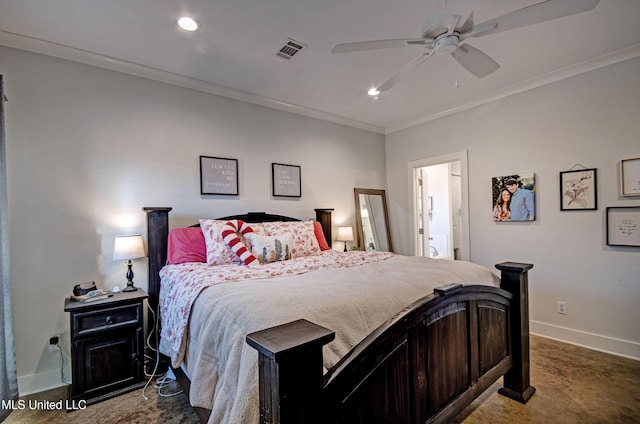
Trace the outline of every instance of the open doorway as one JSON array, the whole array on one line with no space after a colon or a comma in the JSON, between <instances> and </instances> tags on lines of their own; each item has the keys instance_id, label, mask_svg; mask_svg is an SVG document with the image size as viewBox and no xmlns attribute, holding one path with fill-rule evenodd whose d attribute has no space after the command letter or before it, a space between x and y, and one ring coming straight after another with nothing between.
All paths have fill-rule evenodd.
<instances>
[{"instance_id":1,"label":"open doorway","mask_svg":"<svg viewBox=\"0 0 640 424\"><path fill-rule=\"evenodd\" d=\"M467 172L466 151L449 155L431 158L410 162L409 166L413 197L412 201L414 214L413 229L415 248L414 255L442 259L470 259L469 247Z\"/></svg>"}]
</instances>

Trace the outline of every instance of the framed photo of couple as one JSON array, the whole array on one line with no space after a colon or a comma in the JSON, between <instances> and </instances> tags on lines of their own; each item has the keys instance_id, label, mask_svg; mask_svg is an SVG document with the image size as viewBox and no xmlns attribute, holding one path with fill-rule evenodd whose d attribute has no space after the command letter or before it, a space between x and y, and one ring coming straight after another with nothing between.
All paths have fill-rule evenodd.
<instances>
[{"instance_id":1,"label":"framed photo of couple","mask_svg":"<svg viewBox=\"0 0 640 424\"><path fill-rule=\"evenodd\" d=\"M535 175L532 173L492 177L493 220L497 222L520 221L534 221L536 216L535 207Z\"/></svg>"}]
</instances>

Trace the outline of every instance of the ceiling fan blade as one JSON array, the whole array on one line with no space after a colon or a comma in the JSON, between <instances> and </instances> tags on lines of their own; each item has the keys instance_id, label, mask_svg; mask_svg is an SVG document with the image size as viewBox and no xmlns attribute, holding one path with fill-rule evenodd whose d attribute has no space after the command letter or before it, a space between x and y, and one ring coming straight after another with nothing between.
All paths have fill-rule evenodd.
<instances>
[{"instance_id":1,"label":"ceiling fan blade","mask_svg":"<svg viewBox=\"0 0 640 424\"><path fill-rule=\"evenodd\" d=\"M343 53L361 51L381 49L420 45L427 45L433 41L432 39L424 38L410 38L406 39L399 39L381 40L357 42L339 44L334 47L331 52L334 53Z\"/></svg>"},{"instance_id":2,"label":"ceiling fan blade","mask_svg":"<svg viewBox=\"0 0 640 424\"><path fill-rule=\"evenodd\" d=\"M496 29L475 35L478 37L518 28L554 19L588 11L596 7L600 0L548 0L517 10L506 14L478 25L491 25L496 24Z\"/></svg>"},{"instance_id":3,"label":"ceiling fan blade","mask_svg":"<svg viewBox=\"0 0 640 424\"><path fill-rule=\"evenodd\" d=\"M454 31L457 27L461 19L461 15L451 15L447 28L447 34L453 34Z\"/></svg>"},{"instance_id":4,"label":"ceiling fan blade","mask_svg":"<svg viewBox=\"0 0 640 424\"><path fill-rule=\"evenodd\" d=\"M500 68L499 64L486 54L478 49L466 44L460 46L451 54L457 62L474 75L479 78L485 77Z\"/></svg>"},{"instance_id":5,"label":"ceiling fan blade","mask_svg":"<svg viewBox=\"0 0 640 424\"><path fill-rule=\"evenodd\" d=\"M497 28L497 23L485 23L477 25L470 30L466 32L459 33L459 40L461 43L464 39L475 37L479 37Z\"/></svg>"},{"instance_id":6,"label":"ceiling fan blade","mask_svg":"<svg viewBox=\"0 0 640 424\"><path fill-rule=\"evenodd\" d=\"M376 88L380 92L386 91L395 85L401 79L412 70L423 62L429 57L434 54L435 50L430 51L425 53L405 65L397 72L383 83Z\"/></svg>"},{"instance_id":7,"label":"ceiling fan blade","mask_svg":"<svg viewBox=\"0 0 640 424\"><path fill-rule=\"evenodd\" d=\"M445 0L444 9L444 14L442 22L447 23L451 21L453 16L460 16L454 29L458 28L464 24L471 15L477 0Z\"/></svg>"},{"instance_id":8,"label":"ceiling fan blade","mask_svg":"<svg viewBox=\"0 0 640 424\"><path fill-rule=\"evenodd\" d=\"M423 22L421 34L425 37L435 38L445 32L451 35L454 31L465 32L473 28L473 8L477 0L443 0L444 7L427 16Z\"/></svg>"}]
</instances>

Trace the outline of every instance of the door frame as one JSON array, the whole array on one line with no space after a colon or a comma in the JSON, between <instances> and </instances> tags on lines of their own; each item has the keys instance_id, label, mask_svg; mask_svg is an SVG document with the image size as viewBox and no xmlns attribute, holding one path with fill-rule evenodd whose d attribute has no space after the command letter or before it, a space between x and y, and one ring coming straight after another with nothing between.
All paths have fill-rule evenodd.
<instances>
[{"instance_id":1,"label":"door frame","mask_svg":"<svg viewBox=\"0 0 640 424\"><path fill-rule=\"evenodd\" d=\"M471 261L470 246L469 209L468 174L468 155L467 150L447 154L433 157L424 158L408 162L408 183L411 188L409 192L410 199L408 204L411 205L411 211L412 219L410 223L410 233L412 235L410 248L414 255L417 253L417 245L419 237L418 230L417 195L415 182L415 169L419 168L456 161L460 161L461 167L461 206L462 240L462 245L460 249L460 260Z\"/></svg>"}]
</instances>

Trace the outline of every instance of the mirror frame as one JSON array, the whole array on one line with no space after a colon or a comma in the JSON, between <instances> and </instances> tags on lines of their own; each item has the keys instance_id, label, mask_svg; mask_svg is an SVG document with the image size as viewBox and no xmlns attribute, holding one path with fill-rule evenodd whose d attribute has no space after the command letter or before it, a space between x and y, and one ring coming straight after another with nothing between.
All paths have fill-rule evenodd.
<instances>
[{"instance_id":1,"label":"mirror frame","mask_svg":"<svg viewBox=\"0 0 640 424\"><path fill-rule=\"evenodd\" d=\"M393 252L393 249L389 222L387 201L386 196L386 190L382 189L376 189L354 188L354 192L356 213L355 212L356 222L357 244L359 248L364 248L363 244L364 242L362 219L360 212L361 208L359 197L360 194L364 194L381 195L382 200L386 230L386 234L388 242L389 252Z\"/></svg>"}]
</instances>

